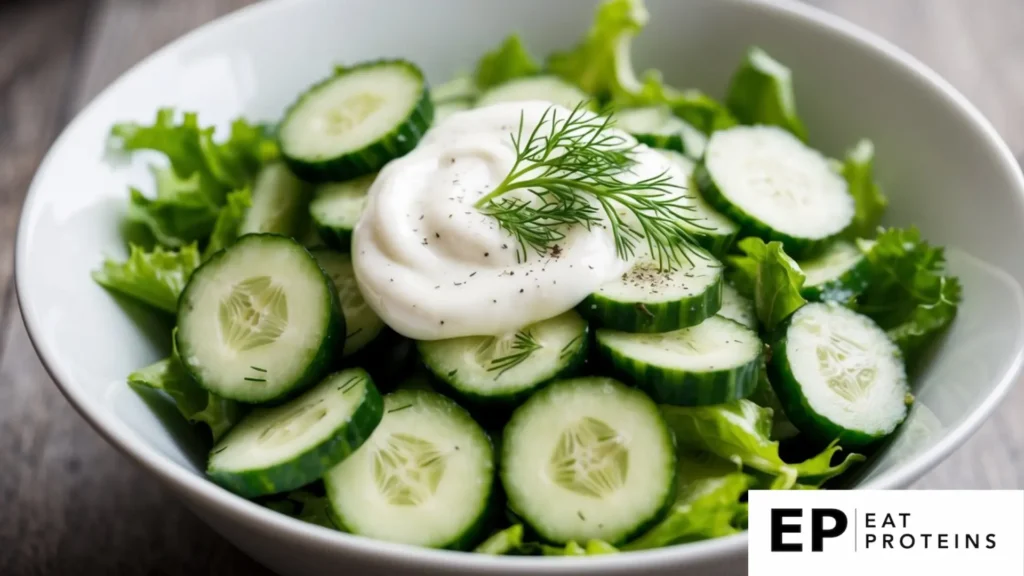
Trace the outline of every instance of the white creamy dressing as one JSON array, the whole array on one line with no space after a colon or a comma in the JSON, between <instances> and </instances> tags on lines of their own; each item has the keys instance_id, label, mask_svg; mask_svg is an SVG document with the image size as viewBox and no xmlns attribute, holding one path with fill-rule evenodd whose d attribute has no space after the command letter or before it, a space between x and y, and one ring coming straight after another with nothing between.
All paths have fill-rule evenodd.
<instances>
[{"instance_id":1,"label":"white creamy dressing","mask_svg":"<svg viewBox=\"0 0 1024 576\"><path fill-rule=\"evenodd\" d=\"M518 129L522 114L525 134L529 134L551 103L532 101L500 104L453 114L432 128L414 151L389 163L380 173L369 191L369 202L353 234L352 251L357 282L368 304L395 331L412 339L431 340L474 335L501 335L570 310L601 285L625 273L631 264L617 257L613 235L607 228L574 226L566 231L566 238L547 256L529 252L524 262L517 262L517 243L513 237L499 227L495 219L480 213L473 204L501 183L517 158L510 137ZM649 178L669 171L681 194L688 194L685 177L666 157L641 144L634 155L637 164L621 180ZM571 111L559 107L558 118L565 118ZM628 134L618 132L628 143L636 142Z\"/></svg>"}]
</instances>

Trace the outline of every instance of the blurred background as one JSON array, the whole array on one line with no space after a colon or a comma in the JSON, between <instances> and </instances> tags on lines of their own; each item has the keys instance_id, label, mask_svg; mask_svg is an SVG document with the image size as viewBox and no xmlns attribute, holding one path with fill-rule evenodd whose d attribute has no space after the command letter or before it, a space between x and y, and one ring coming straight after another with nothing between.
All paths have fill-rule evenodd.
<instances>
[{"instance_id":1,"label":"blurred background","mask_svg":"<svg viewBox=\"0 0 1024 576\"><path fill-rule=\"evenodd\" d=\"M249 4L250 0L0 0L0 575L43 574L177 574L260 575L268 573L217 536L159 486L95 434L62 397L43 370L29 342L19 314L12 278L14 234L24 196L36 169L51 143L81 108L124 71L165 44L205 22ZM813 4L869 29L911 53L949 80L986 115L1020 158L1024 150L1024 0L808 0ZM917 488L1020 488L1024 483L1024 387L1018 386L984 427L952 457L918 483Z\"/></svg>"}]
</instances>

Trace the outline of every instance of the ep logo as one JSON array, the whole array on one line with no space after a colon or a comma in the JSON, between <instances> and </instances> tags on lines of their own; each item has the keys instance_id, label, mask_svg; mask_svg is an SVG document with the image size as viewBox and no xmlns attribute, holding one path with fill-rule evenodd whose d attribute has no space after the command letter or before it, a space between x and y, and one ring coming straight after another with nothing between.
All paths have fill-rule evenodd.
<instances>
[{"instance_id":1,"label":"ep logo","mask_svg":"<svg viewBox=\"0 0 1024 576\"><path fill-rule=\"evenodd\" d=\"M806 516L805 510L800 508L772 508L770 512L771 516L770 531L770 548L772 552L804 552L804 539L797 535L802 534L806 525L810 535L810 552L823 552L825 540L839 537L846 532L849 522L847 515L841 510L833 508L812 508Z\"/></svg>"}]
</instances>

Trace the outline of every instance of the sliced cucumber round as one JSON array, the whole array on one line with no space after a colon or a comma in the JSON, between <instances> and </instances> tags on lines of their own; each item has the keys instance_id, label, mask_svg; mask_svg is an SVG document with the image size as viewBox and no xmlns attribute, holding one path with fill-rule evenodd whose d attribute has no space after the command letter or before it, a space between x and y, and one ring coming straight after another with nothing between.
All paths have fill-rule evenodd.
<instances>
[{"instance_id":1,"label":"sliced cucumber round","mask_svg":"<svg viewBox=\"0 0 1024 576\"><path fill-rule=\"evenodd\" d=\"M314 249L311 253L324 271L332 281L338 295L346 326L346 334L342 356L347 357L363 349L377 337L386 326L382 319L366 304L356 282L350 255L324 249Z\"/></svg>"},{"instance_id":2,"label":"sliced cucumber round","mask_svg":"<svg viewBox=\"0 0 1024 576\"><path fill-rule=\"evenodd\" d=\"M570 375L579 368L586 357L588 345L588 325L575 311L569 311L558 316L526 327L518 331L501 336L478 336L418 342L417 346L422 360L435 377L452 388L458 397L475 404L513 406L520 403L540 386L555 378Z\"/></svg>"},{"instance_id":3,"label":"sliced cucumber round","mask_svg":"<svg viewBox=\"0 0 1024 576\"><path fill-rule=\"evenodd\" d=\"M500 474L510 508L536 531L544 540L560 544L598 539L614 545L624 542L656 521L674 498L676 461L673 437L653 401L643 393L609 378L594 377L558 381L539 391L516 410L503 432Z\"/></svg>"},{"instance_id":4,"label":"sliced cucumber round","mask_svg":"<svg viewBox=\"0 0 1024 576\"><path fill-rule=\"evenodd\" d=\"M603 327L629 332L665 332L695 325L718 312L721 304L723 266L707 252L700 252L700 256L691 253L690 260L672 271L660 270L656 263L643 259L621 277L602 286L583 301L578 308L583 315Z\"/></svg>"},{"instance_id":5,"label":"sliced cucumber round","mask_svg":"<svg viewBox=\"0 0 1024 576\"><path fill-rule=\"evenodd\" d=\"M377 175L370 174L349 181L323 184L317 187L313 200L309 204L310 214L316 226L318 234L325 244L337 250L346 252L350 249L352 232L359 220L368 201L368 192Z\"/></svg>"},{"instance_id":6,"label":"sliced cucumber round","mask_svg":"<svg viewBox=\"0 0 1024 576\"><path fill-rule=\"evenodd\" d=\"M596 111L596 101L587 94L575 86L556 76L542 75L514 79L499 85L484 92L475 103L477 108L504 102L508 102L538 100L545 101L560 105L572 110L582 102L588 102L587 108Z\"/></svg>"},{"instance_id":7,"label":"sliced cucumber round","mask_svg":"<svg viewBox=\"0 0 1024 576\"><path fill-rule=\"evenodd\" d=\"M252 204L239 227L239 235L255 233L270 233L296 237L300 237L305 219L305 213L310 197L309 186L294 175L284 163L276 162L263 168L257 177L252 190Z\"/></svg>"},{"instance_id":8,"label":"sliced cucumber round","mask_svg":"<svg viewBox=\"0 0 1024 576\"><path fill-rule=\"evenodd\" d=\"M675 116L668 106L651 106L619 110L614 113L616 127L633 135L638 141L654 148L677 151L693 159L702 158L707 142L707 137L684 120Z\"/></svg>"},{"instance_id":9,"label":"sliced cucumber round","mask_svg":"<svg viewBox=\"0 0 1024 576\"><path fill-rule=\"evenodd\" d=\"M856 448L872 444L891 434L906 417L910 391L901 354L898 348L872 320L835 302L805 304L778 329L770 364L770 381L788 417L801 432L822 445L837 440L845 448Z\"/></svg>"},{"instance_id":10,"label":"sliced cucumber round","mask_svg":"<svg viewBox=\"0 0 1024 576\"><path fill-rule=\"evenodd\" d=\"M722 301L722 305L718 313L718 315L736 322L752 330L757 330L757 318L755 313L753 301L741 295L732 285L725 283L723 286Z\"/></svg>"},{"instance_id":11,"label":"sliced cucumber round","mask_svg":"<svg viewBox=\"0 0 1024 576\"><path fill-rule=\"evenodd\" d=\"M870 263L863 252L853 243L843 240L836 240L828 245L823 253L812 259L802 261L798 263L805 276L805 281L801 294L805 299L819 301L836 301L845 302L858 295L868 286L870 279Z\"/></svg>"},{"instance_id":12,"label":"sliced cucumber round","mask_svg":"<svg viewBox=\"0 0 1024 576\"><path fill-rule=\"evenodd\" d=\"M288 491L311 483L355 451L369 438L382 419L384 403L368 374L361 369L349 369L329 376L316 386L298 397L280 406L255 409L247 415L211 449L207 470L208 476L218 484L244 497L249 498Z\"/></svg>"},{"instance_id":13,"label":"sliced cucumber round","mask_svg":"<svg viewBox=\"0 0 1024 576\"><path fill-rule=\"evenodd\" d=\"M411 62L398 60L369 62L338 70L334 75L309 89L290 107L279 127L280 150L284 159L295 174L308 182L342 181L378 171L389 161L410 152L433 122L433 107L422 72Z\"/></svg>"},{"instance_id":14,"label":"sliced cucumber round","mask_svg":"<svg viewBox=\"0 0 1024 576\"><path fill-rule=\"evenodd\" d=\"M596 331L596 342L600 352L616 376L643 389L658 403L687 406L697 406L719 404L746 397L754 393L763 362L763 344L755 332L731 320L718 316L714 316L693 327L659 334L636 334L604 329Z\"/></svg>"},{"instance_id":15,"label":"sliced cucumber round","mask_svg":"<svg viewBox=\"0 0 1024 576\"><path fill-rule=\"evenodd\" d=\"M854 213L854 203L844 179L831 166L827 158L805 145L791 133L775 126L740 126L712 133L705 154L694 173L694 179L707 201L738 223L747 235L757 236L766 241L779 240L789 256L797 259L811 257L824 248L830 239L844 230L851 223Z\"/></svg>"},{"instance_id":16,"label":"sliced cucumber round","mask_svg":"<svg viewBox=\"0 0 1024 576\"><path fill-rule=\"evenodd\" d=\"M334 517L347 531L372 538L435 548L465 549L475 544L488 516L494 481L494 453L487 435L465 410L446 397L426 390L404 388L384 397L384 418L364 447L323 476Z\"/></svg>"},{"instance_id":17,"label":"sliced cucumber round","mask_svg":"<svg viewBox=\"0 0 1024 576\"><path fill-rule=\"evenodd\" d=\"M692 176L695 166L694 161L688 158L681 153L663 149L662 153L679 168L689 186L685 199L693 218L700 219L694 223L686 221L682 225L694 238L698 244L706 249L716 256L720 256L729 251L739 232L739 227L731 220L710 206L703 198L697 186L693 183Z\"/></svg>"},{"instance_id":18,"label":"sliced cucumber round","mask_svg":"<svg viewBox=\"0 0 1024 576\"><path fill-rule=\"evenodd\" d=\"M242 237L229 248L214 255L193 273L179 299L176 342L183 365L203 388L222 397L249 403L280 401L315 384L325 371L333 351L344 345L345 324L336 292L329 279L308 251L293 239L273 234L251 234Z\"/></svg>"}]
</instances>

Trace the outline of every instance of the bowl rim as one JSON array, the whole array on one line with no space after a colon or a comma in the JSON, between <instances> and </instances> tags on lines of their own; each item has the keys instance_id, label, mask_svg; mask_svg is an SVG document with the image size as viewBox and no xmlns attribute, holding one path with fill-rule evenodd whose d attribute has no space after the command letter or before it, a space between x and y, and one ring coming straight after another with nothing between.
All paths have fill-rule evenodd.
<instances>
[{"instance_id":1,"label":"bowl rim","mask_svg":"<svg viewBox=\"0 0 1024 576\"><path fill-rule=\"evenodd\" d=\"M24 202L17 230L14 260L15 291L27 333L48 375L79 414L109 443L175 491L188 494L187 505L214 508L234 521L259 525L264 530L274 530L277 537L335 550L370 560L391 560L424 568L492 572L513 568L542 570L547 573L575 573L583 569L609 573L636 569L639 562L649 568L709 561L746 552L747 532L685 545L599 557L582 557L568 563L559 558L503 556L499 557L431 549L370 539L317 526L273 511L231 493L199 475L192 473L150 447L142 439L106 424L98 407L74 382L76 377L61 368L56 348L43 339L42 318L36 315L25 278L30 265L28 216L39 208L41 175L51 170L57 150L65 146L70 134L104 101L113 98L122 83L155 61L168 57L186 45L217 34L226 26L244 25L245 20L314 0L275 0L252 4L201 25L141 59L95 96L61 131L37 168ZM825 10L793 0L728 0L736 4L775 13L817 27L899 65L908 74L915 75L980 130L998 154L1002 167L1012 173L1018 195L1024 199L1024 176L1009 147L988 120L965 96L929 67L889 41ZM952 453L976 432L1018 380L1024 363L1024 347L1020 347L990 395L955 428L921 454L855 489L890 489L906 487ZM1019 207L1024 221L1024 208Z\"/></svg>"}]
</instances>

